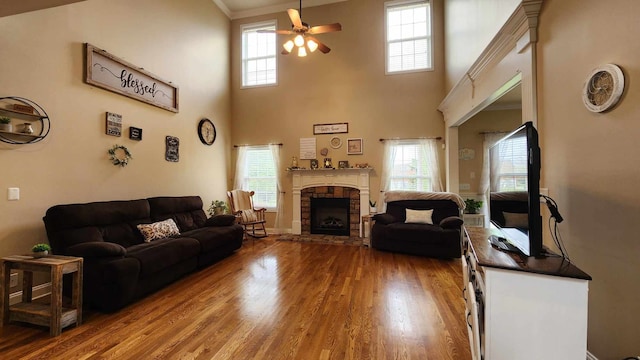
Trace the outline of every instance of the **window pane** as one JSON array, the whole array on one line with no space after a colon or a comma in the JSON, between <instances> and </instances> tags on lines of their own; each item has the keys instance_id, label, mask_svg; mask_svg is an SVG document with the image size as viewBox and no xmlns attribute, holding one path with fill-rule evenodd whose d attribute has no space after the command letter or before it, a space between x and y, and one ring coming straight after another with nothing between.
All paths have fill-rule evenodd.
<instances>
[{"instance_id":1,"label":"window pane","mask_svg":"<svg viewBox=\"0 0 640 360\"><path fill-rule=\"evenodd\" d=\"M387 21L387 71L389 72L428 69L432 67L431 51L430 6L429 2L423 1L416 1L416 2L400 5L387 5L386 11ZM402 44L395 47L396 43Z\"/></svg>"},{"instance_id":2,"label":"window pane","mask_svg":"<svg viewBox=\"0 0 640 360\"><path fill-rule=\"evenodd\" d=\"M428 162L420 148L421 147L417 144L404 144L395 146L396 154L393 165L390 186L391 190L433 191L432 182L428 172L429 167Z\"/></svg>"},{"instance_id":3,"label":"window pane","mask_svg":"<svg viewBox=\"0 0 640 360\"><path fill-rule=\"evenodd\" d=\"M243 86L250 86L270 84L275 84L277 77L277 71L276 52L277 48L276 35L271 33L258 33L257 30L276 30L275 21L268 23L258 24L243 26L242 30L243 34L242 38L243 60L243 73L242 82Z\"/></svg>"},{"instance_id":4,"label":"window pane","mask_svg":"<svg viewBox=\"0 0 640 360\"><path fill-rule=\"evenodd\" d=\"M245 169L247 176L245 180L244 190L255 192L254 199L254 205L257 207L263 207L272 209L276 207L277 203L277 185L275 165L272 156L271 150L267 147L259 146L261 147L253 147L247 150Z\"/></svg>"}]
</instances>

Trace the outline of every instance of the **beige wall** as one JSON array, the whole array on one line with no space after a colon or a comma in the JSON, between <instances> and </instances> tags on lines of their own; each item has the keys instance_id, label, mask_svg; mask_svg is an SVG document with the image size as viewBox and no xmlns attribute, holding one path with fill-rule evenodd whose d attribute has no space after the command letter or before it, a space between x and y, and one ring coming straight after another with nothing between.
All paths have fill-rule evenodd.
<instances>
[{"instance_id":1,"label":"beige wall","mask_svg":"<svg viewBox=\"0 0 640 360\"><path fill-rule=\"evenodd\" d=\"M335 151L329 145L330 135L317 135L317 148L327 147L332 161L348 160L350 164L367 162L375 168L371 180L371 197L378 199L382 149L379 138L396 137L444 136L443 116L435 109L443 97L443 9L441 1L434 1L435 71L385 76L384 47L384 0L351 0L326 6L303 9L303 20L313 25L340 22L344 28L342 32L318 35L319 39L333 50L328 54L315 53L303 59L293 56L278 56L279 74L277 86L247 89L241 89L241 70L240 25L277 18L279 30L291 27L285 12L270 15L233 21L231 26L232 38L232 131L234 144L250 144L283 143L282 162L289 167L293 155L299 155L299 138L313 137L313 124L349 122L349 133L337 135L345 142L347 137L364 138L364 154L347 156L345 145ZM292 207L291 176L284 173L286 187L285 204L286 212L285 225L290 228ZM309 161L300 161L300 166L309 166ZM281 37L278 42L280 46L286 39Z\"/></svg>"},{"instance_id":2,"label":"beige wall","mask_svg":"<svg viewBox=\"0 0 640 360\"><path fill-rule=\"evenodd\" d=\"M508 132L513 130L522 124L522 115L520 109L512 109L508 110L486 110L480 112L468 120L458 128L459 144L460 149L467 148L475 150L475 157L471 160L459 160L459 178L460 184L470 184L470 190L461 190L460 193L478 194L483 164L483 145L484 137L483 132Z\"/></svg>"},{"instance_id":3,"label":"beige wall","mask_svg":"<svg viewBox=\"0 0 640 360\"><path fill-rule=\"evenodd\" d=\"M445 0L445 22L447 26L447 31L445 37L446 67L445 94L464 76L466 72L498 32L502 26L520 3L520 0Z\"/></svg>"},{"instance_id":4,"label":"beige wall","mask_svg":"<svg viewBox=\"0 0 640 360\"><path fill-rule=\"evenodd\" d=\"M638 187L640 171L636 161L640 156L640 107L640 88L634 79L640 78L640 46L637 40L640 28L637 16L640 12L640 2L633 0L617 0L613 2L566 0L548 0L544 3L540 19L538 54L538 71L539 129L541 137L543 180L551 195L558 203L565 222L561 224L562 235L572 260L592 276L589 294L589 315L588 348L599 360L610 360L639 355L638 325L640 321L640 289L637 285L640 274L640 243L636 226L640 209L640 194ZM625 93L619 106L608 113L598 114L591 113L582 105L581 90L588 74L595 66L613 62L623 68L627 82Z\"/></svg>"},{"instance_id":5,"label":"beige wall","mask_svg":"<svg viewBox=\"0 0 640 360\"><path fill-rule=\"evenodd\" d=\"M229 21L210 0L187 0L178 2L170 0L93 0L55 8L0 18L0 85L1 96L20 96L33 100L44 108L50 116L52 130L48 137L37 144L16 146L0 143L0 256L27 252L34 243L47 242L42 218L47 208L61 203L140 198L150 196L200 195L206 203L218 198L224 199L230 139L229 48ZM180 112L177 114L83 83L83 45L86 41L180 86ZM202 117L209 117L217 126L218 138L212 147L204 146L198 139L196 127ZM128 146L134 158L126 168L115 167L108 161L107 150L116 143ZM123 137L105 136L105 115L107 111L123 115ZM169 163L164 160L164 139L167 134L180 138L180 163ZM128 126L143 128L143 141L137 142L128 139ZM20 201L6 201L7 187L20 187Z\"/></svg>"}]
</instances>

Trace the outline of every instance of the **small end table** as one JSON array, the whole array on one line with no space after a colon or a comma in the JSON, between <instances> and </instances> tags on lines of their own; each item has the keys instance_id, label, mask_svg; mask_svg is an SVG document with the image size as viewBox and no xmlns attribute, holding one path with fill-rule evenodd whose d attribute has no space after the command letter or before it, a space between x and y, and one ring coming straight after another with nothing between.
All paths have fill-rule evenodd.
<instances>
[{"instance_id":1,"label":"small end table","mask_svg":"<svg viewBox=\"0 0 640 360\"><path fill-rule=\"evenodd\" d=\"M59 336L63 328L73 324L78 327L82 322L82 280L83 258L52 255L40 258L27 255L14 255L0 259L0 315L0 326L4 326L11 321L19 321L49 327L51 336ZM50 304L41 304L32 302L33 272L49 272L51 276L51 299ZM10 282L10 274L12 270L23 270L22 297L22 302L11 306L9 302ZM63 307L62 300L62 283L64 274L72 274L73 287L70 307Z\"/></svg>"},{"instance_id":2,"label":"small end table","mask_svg":"<svg viewBox=\"0 0 640 360\"><path fill-rule=\"evenodd\" d=\"M362 221L361 236L363 240L362 244L365 246L370 247L370 240L372 228L375 221L373 218L375 214L370 214L366 215L362 215Z\"/></svg>"}]
</instances>

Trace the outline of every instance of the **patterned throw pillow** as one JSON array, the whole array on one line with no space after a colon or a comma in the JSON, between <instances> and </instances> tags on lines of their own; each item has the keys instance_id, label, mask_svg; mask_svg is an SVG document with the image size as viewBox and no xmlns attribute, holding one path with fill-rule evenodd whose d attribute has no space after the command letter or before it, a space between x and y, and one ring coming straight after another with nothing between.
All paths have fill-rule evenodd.
<instances>
[{"instance_id":1,"label":"patterned throw pillow","mask_svg":"<svg viewBox=\"0 0 640 360\"><path fill-rule=\"evenodd\" d=\"M258 220L257 215L254 210L250 210L243 210L241 211L242 221L244 223L256 222Z\"/></svg>"},{"instance_id":2,"label":"patterned throw pillow","mask_svg":"<svg viewBox=\"0 0 640 360\"><path fill-rule=\"evenodd\" d=\"M150 242L157 239L162 239L171 236L180 234L179 230L176 224L172 218L167 220L158 222L150 224L140 224L136 226L144 237L144 242Z\"/></svg>"}]
</instances>

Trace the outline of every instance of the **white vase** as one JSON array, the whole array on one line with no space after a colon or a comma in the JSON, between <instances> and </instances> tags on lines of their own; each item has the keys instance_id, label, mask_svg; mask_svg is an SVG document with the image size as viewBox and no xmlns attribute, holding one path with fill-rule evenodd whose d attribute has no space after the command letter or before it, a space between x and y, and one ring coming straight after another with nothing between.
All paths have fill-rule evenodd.
<instances>
[{"instance_id":1,"label":"white vase","mask_svg":"<svg viewBox=\"0 0 640 360\"><path fill-rule=\"evenodd\" d=\"M34 259L35 258L39 258L44 257L48 255L48 251L46 250L38 252L33 252Z\"/></svg>"},{"instance_id":2,"label":"white vase","mask_svg":"<svg viewBox=\"0 0 640 360\"><path fill-rule=\"evenodd\" d=\"M370 214L376 214L377 212L377 207L370 207Z\"/></svg>"},{"instance_id":3,"label":"white vase","mask_svg":"<svg viewBox=\"0 0 640 360\"><path fill-rule=\"evenodd\" d=\"M13 131L12 124L10 123L8 124L0 124L0 131L11 132Z\"/></svg>"}]
</instances>

